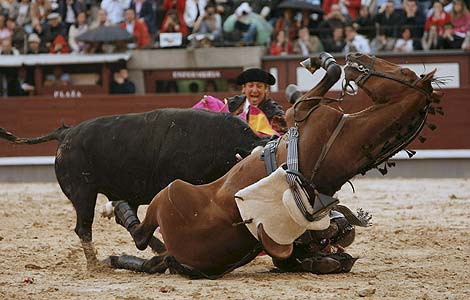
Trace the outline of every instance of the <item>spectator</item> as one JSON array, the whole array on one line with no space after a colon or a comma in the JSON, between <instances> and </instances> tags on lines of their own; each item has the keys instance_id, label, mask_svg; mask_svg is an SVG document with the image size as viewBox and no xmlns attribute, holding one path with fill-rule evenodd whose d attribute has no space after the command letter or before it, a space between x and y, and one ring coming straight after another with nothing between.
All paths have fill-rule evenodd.
<instances>
[{"instance_id":1,"label":"spectator","mask_svg":"<svg viewBox=\"0 0 470 300\"><path fill-rule=\"evenodd\" d=\"M35 33L40 39L41 44L40 47L44 49L48 48L50 45L50 43L47 47L46 44L44 37L45 36L44 29L42 25L39 21L33 21L32 25L33 31L32 33Z\"/></svg>"},{"instance_id":2,"label":"spectator","mask_svg":"<svg viewBox=\"0 0 470 300\"><path fill-rule=\"evenodd\" d=\"M57 11L61 17L65 26L66 30L66 32L69 32L70 27L77 22L77 17L80 12L86 12L86 7L80 2L76 0L59 0L58 6L58 10Z\"/></svg>"},{"instance_id":3,"label":"spectator","mask_svg":"<svg viewBox=\"0 0 470 300\"><path fill-rule=\"evenodd\" d=\"M311 54L315 53L319 53L324 51L323 44L317 36L311 36L309 31L307 27L303 27L299 29L298 38L294 44L294 53L302 55L304 57L310 57Z\"/></svg>"},{"instance_id":4,"label":"spectator","mask_svg":"<svg viewBox=\"0 0 470 300\"><path fill-rule=\"evenodd\" d=\"M431 25L437 25L439 35L442 35L444 30L444 24L451 22L450 15L443 10L443 5L440 1L435 1L432 6L433 12L427 19L425 23L425 31L427 31Z\"/></svg>"},{"instance_id":5,"label":"spectator","mask_svg":"<svg viewBox=\"0 0 470 300\"><path fill-rule=\"evenodd\" d=\"M185 23L188 28L188 34L192 33L194 29L194 25L197 20L202 13L203 13L206 6L207 2L206 0L186 0L184 14L184 21Z\"/></svg>"},{"instance_id":6,"label":"spectator","mask_svg":"<svg viewBox=\"0 0 470 300\"><path fill-rule=\"evenodd\" d=\"M31 5L31 17L32 23L44 23L47 21L47 17L52 10L52 6L50 0L35 0Z\"/></svg>"},{"instance_id":7,"label":"spectator","mask_svg":"<svg viewBox=\"0 0 470 300\"><path fill-rule=\"evenodd\" d=\"M281 30L277 32L275 39L271 44L269 52L270 55L282 55L293 54L294 52L293 46L289 39L286 36L285 30Z\"/></svg>"},{"instance_id":8,"label":"spectator","mask_svg":"<svg viewBox=\"0 0 470 300\"><path fill-rule=\"evenodd\" d=\"M210 35L210 39L216 41L220 41L222 34L222 19L221 15L217 11L215 1L209 1L205 8L203 13L199 17L196 21L194 25L194 33L199 34Z\"/></svg>"},{"instance_id":9,"label":"spectator","mask_svg":"<svg viewBox=\"0 0 470 300\"><path fill-rule=\"evenodd\" d=\"M110 21L108 20L106 11L104 9L100 9L98 10L97 19L90 25L90 29L94 29L100 26L108 26L112 25Z\"/></svg>"},{"instance_id":10,"label":"spectator","mask_svg":"<svg viewBox=\"0 0 470 300\"><path fill-rule=\"evenodd\" d=\"M438 49L461 49L464 38L456 34L455 35L454 29L452 23L449 22L444 25L444 31L441 37L439 37L438 42Z\"/></svg>"},{"instance_id":11,"label":"spectator","mask_svg":"<svg viewBox=\"0 0 470 300\"><path fill-rule=\"evenodd\" d=\"M10 38L12 33L11 32L9 28L7 27L6 22L6 16L0 14L0 43L4 40Z\"/></svg>"},{"instance_id":12,"label":"spectator","mask_svg":"<svg viewBox=\"0 0 470 300\"><path fill-rule=\"evenodd\" d=\"M325 16L323 21L319 24L320 40L324 41L332 37L334 29L340 27L344 27L347 21L348 23L351 18L344 16L341 12L340 6L337 4L333 4L330 9L328 14Z\"/></svg>"},{"instance_id":13,"label":"spectator","mask_svg":"<svg viewBox=\"0 0 470 300\"><path fill-rule=\"evenodd\" d=\"M27 72L25 67L20 67L18 70L17 74L18 75L13 78L10 79L8 96L27 96L34 91L35 87L34 86L34 82L29 81L29 79L27 76Z\"/></svg>"},{"instance_id":14,"label":"spectator","mask_svg":"<svg viewBox=\"0 0 470 300\"><path fill-rule=\"evenodd\" d=\"M420 9L417 3L417 0L404 0L403 5L402 17L404 21L403 24L411 29L411 33L414 39L421 39L423 35L424 31L424 25L426 21L426 17L424 12Z\"/></svg>"},{"instance_id":15,"label":"spectator","mask_svg":"<svg viewBox=\"0 0 470 300\"><path fill-rule=\"evenodd\" d=\"M57 65L56 64L53 68L52 73L47 75L44 82L44 86L64 87L65 86L66 87L71 85L71 78L69 74L64 72L63 71L61 66Z\"/></svg>"},{"instance_id":16,"label":"spectator","mask_svg":"<svg viewBox=\"0 0 470 300\"><path fill-rule=\"evenodd\" d=\"M1 0L0 3L0 14L4 14L7 19L10 16L12 16L12 13L16 8L18 4L16 1L17 0Z\"/></svg>"},{"instance_id":17,"label":"spectator","mask_svg":"<svg viewBox=\"0 0 470 300\"><path fill-rule=\"evenodd\" d=\"M344 28L342 27L334 27L333 30L332 37L330 37L323 41L322 42L324 46L326 52L333 53L341 53L344 48L346 44L345 38L344 35Z\"/></svg>"},{"instance_id":18,"label":"spectator","mask_svg":"<svg viewBox=\"0 0 470 300\"><path fill-rule=\"evenodd\" d=\"M307 27L310 33L312 34L319 35L318 28L321 21L321 17L319 14L315 13L312 14L312 12L308 10L301 10L300 17L297 21L297 26L298 28Z\"/></svg>"},{"instance_id":19,"label":"spectator","mask_svg":"<svg viewBox=\"0 0 470 300\"><path fill-rule=\"evenodd\" d=\"M233 42L241 42L247 44L265 45L269 43L273 29L271 25L261 16L253 12L251 8L247 2L243 2L235 11L235 13L229 16L225 21L223 25L224 32L230 34L229 39Z\"/></svg>"},{"instance_id":20,"label":"spectator","mask_svg":"<svg viewBox=\"0 0 470 300\"><path fill-rule=\"evenodd\" d=\"M25 43L26 33L22 26L17 26L15 19L9 18L8 18L7 22L7 26L11 33L11 37L12 41L14 47L19 50L22 55L26 52L25 47Z\"/></svg>"},{"instance_id":21,"label":"spectator","mask_svg":"<svg viewBox=\"0 0 470 300\"><path fill-rule=\"evenodd\" d=\"M185 4L186 0L164 0L163 4L166 14L162 22L161 32L181 32L182 36L186 38L188 34L188 29L184 19Z\"/></svg>"},{"instance_id":22,"label":"spectator","mask_svg":"<svg viewBox=\"0 0 470 300\"><path fill-rule=\"evenodd\" d=\"M128 44L128 48L141 48L145 47L149 45L151 40L146 23L140 19L136 19L135 11L131 8L125 10L125 22L120 23L121 28L125 29L131 34L135 37L136 43L134 44Z\"/></svg>"},{"instance_id":23,"label":"spectator","mask_svg":"<svg viewBox=\"0 0 470 300\"><path fill-rule=\"evenodd\" d=\"M439 40L438 25L436 24L432 24L426 32L425 30L422 40L422 48L427 51L430 50L438 49L438 38Z\"/></svg>"},{"instance_id":24,"label":"spectator","mask_svg":"<svg viewBox=\"0 0 470 300\"><path fill-rule=\"evenodd\" d=\"M10 12L10 17L16 20L17 25L20 27L24 27L27 31L31 32L31 7L30 0L21 0L17 7L16 8L13 12Z\"/></svg>"},{"instance_id":25,"label":"spectator","mask_svg":"<svg viewBox=\"0 0 470 300\"><path fill-rule=\"evenodd\" d=\"M86 13L83 11L77 14L77 22L69 28L68 42L72 52L77 53L83 53L85 49L85 43L80 41L76 41L76 37L84 33L88 30L88 27Z\"/></svg>"},{"instance_id":26,"label":"spectator","mask_svg":"<svg viewBox=\"0 0 470 300\"><path fill-rule=\"evenodd\" d=\"M292 42L293 41L297 39L298 29L298 24L294 18L294 10L290 8L283 8L282 11L283 15L277 19L276 23L274 27L274 36L277 36L278 31L283 31L287 32L287 36L288 40Z\"/></svg>"},{"instance_id":27,"label":"spectator","mask_svg":"<svg viewBox=\"0 0 470 300\"><path fill-rule=\"evenodd\" d=\"M120 68L120 69L113 73L113 79L110 84L110 94L134 94L135 92L135 87L134 83L128 80L128 70L125 68Z\"/></svg>"},{"instance_id":28,"label":"spectator","mask_svg":"<svg viewBox=\"0 0 470 300\"><path fill-rule=\"evenodd\" d=\"M373 53L375 53L387 51L393 51L396 40L394 37L387 36L386 32L384 29L380 29L376 37L372 40L370 44L372 54Z\"/></svg>"},{"instance_id":29,"label":"spectator","mask_svg":"<svg viewBox=\"0 0 470 300\"><path fill-rule=\"evenodd\" d=\"M402 17L402 14L397 11L395 7L395 4L393 0L387 0L382 6L379 11L374 21L379 25L379 28L383 29L386 35L390 37L396 38L398 36L399 30L403 24L404 21Z\"/></svg>"},{"instance_id":30,"label":"spectator","mask_svg":"<svg viewBox=\"0 0 470 300\"><path fill-rule=\"evenodd\" d=\"M45 48L41 47L41 40L37 34L35 33L31 33L28 38L28 45L27 54L38 54L45 53L49 52Z\"/></svg>"},{"instance_id":31,"label":"spectator","mask_svg":"<svg viewBox=\"0 0 470 300\"><path fill-rule=\"evenodd\" d=\"M13 47L11 38L6 38L1 41L1 44L0 55L20 55L20 54L19 50L14 47Z\"/></svg>"},{"instance_id":32,"label":"spectator","mask_svg":"<svg viewBox=\"0 0 470 300\"><path fill-rule=\"evenodd\" d=\"M450 15L451 21L454 27L454 33L461 37L465 37L465 35L470 29L470 14L468 8L463 0L454 0L452 9Z\"/></svg>"},{"instance_id":33,"label":"spectator","mask_svg":"<svg viewBox=\"0 0 470 300\"><path fill-rule=\"evenodd\" d=\"M216 81L212 79L210 79L206 81L205 90L206 93L209 93L218 92L218 89Z\"/></svg>"},{"instance_id":34,"label":"spectator","mask_svg":"<svg viewBox=\"0 0 470 300\"><path fill-rule=\"evenodd\" d=\"M367 54L371 52L369 42L365 37L357 33L353 25L349 24L345 26L345 30L346 44L343 50L343 52L347 54L351 52L358 52L365 53Z\"/></svg>"},{"instance_id":35,"label":"spectator","mask_svg":"<svg viewBox=\"0 0 470 300\"><path fill-rule=\"evenodd\" d=\"M55 41L58 36L61 36L64 41L66 36L66 30L65 26L61 23L60 16L58 13L50 13L47 18L48 19L48 23L43 25L42 27L43 31L41 39L45 40L46 47L47 47L51 48L52 53L56 53L56 50L52 50L54 49L50 45Z\"/></svg>"},{"instance_id":36,"label":"spectator","mask_svg":"<svg viewBox=\"0 0 470 300\"><path fill-rule=\"evenodd\" d=\"M184 24L180 23L180 19L179 19L177 11L174 9L172 9L168 11L162 24L161 33L171 32L175 33L177 32L181 33L182 37L185 37L187 33L187 28Z\"/></svg>"},{"instance_id":37,"label":"spectator","mask_svg":"<svg viewBox=\"0 0 470 300\"><path fill-rule=\"evenodd\" d=\"M147 26L149 34L151 35L155 34L156 31L155 16L153 8L153 5L151 0L132 0L130 7L132 9L134 9L137 18L143 21L144 21Z\"/></svg>"},{"instance_id":38,"label":"spectator","mask_svg":"<svg viewBox=\"0 0 470 300\"><path fill-rule=\"evenodd\" d=\"M0 74L0 80L1 86L0 84L1 95L6 96L14 96L17 94L18 78L18 72L16 68L4 68ZM10 38L6 38L1 41L0 48L0 56L11 55L16 56L20 54L18 50L12 46L12 42ZM0 58L0 59L4 60L7 58Z\"/></svg>"},{"instance_id":39,"label":"spectator","mask_svg":"<svg viewBox=\"0 0 470 300\"><path fill-rule=\"evenodd\" d=\"M408 27L403 27L401 33L401 38L397 39L393 51L396 52L406 53L410 53L414 50L411 29Z\"/></svg>"},{"instance_id":40,"label":"spectator","mask_svg":"<svg viewBox=\"0 0 470 300\"><path fill-rule=\"evenodd\" d=\"M345 15L349 15L351 19L355 19L358 17L361 4L361 0L323 0L322 3L322 8L324 12L324 14L329 14L331 11L331 9L334 4L338 4L339 5L341 9L341 13Z\"/></svg>"},{"instance_id":41,"label":"spectator","mask_svg":"<svg viewBox=\"0 0 470 300\"><path fill-rule=\"evenodd\" d=\"M67 41L63 35L57 35L57 37L53 40L51 44L49 53L52 54L67 54L71 51Z\"/></svg>"},{"instance_id":42,"label":"spectator","mask_svg":"<svg viewBox=\"0 0 470 300\"><path fill-rule=\"evenodd\" d=\"M275 134L272 130L276 131L277 133L284 134L287 130L285 115L284 111L280 105L268 96L269 92L269 85L275 84L275 79L273 75L259 68L254 68L243 71L237 78L237 84L242 86L242 95L236 96L228 99L229 109L231 113L245 115L245 119L249 121L250 127L257 133L261 135L266 134ZM251 107L254 107L257 112L261 111L266 117L271 128L263 128L267 130L260 131L255 125L253 121L264 117L260 113L249 115L252 111Z\"/></svg>"},{"instance_id":43,"label":"spectator","mask_svg":"<svg viewBox=\"0 0 470 300\"><path fill-rule=\"evenodd\" d=\"M101 7L106 13L108 19L107 20L112 24L119 24L124 21L124 12L130 5L130 0L103 0L101 3Z\"/></svg>"},{"instance_id":44,"label":"spectator","mask_svg":"<svg viewBox=\"0 0 470 300\"><path fill-rule=\"evenodd\" d=\"M360 9L359 12L359 16L354 21L354 25L356 29L357 33L358 33L364 36L368 39L371 40L375 37L376 31L375 23L370 14L369 9L368 7L363 5Z\"/></svg>"},{"instance_id":45,"label":"spectator","mask_svg":"<svg viewBox=\"0 0 470 300\"><path fill-rule=\"evenodd\" d=\"M464 40L462 44L462 50L466 51L470 51L470 30L466 35Z\"/></svg>"}]
</instances>

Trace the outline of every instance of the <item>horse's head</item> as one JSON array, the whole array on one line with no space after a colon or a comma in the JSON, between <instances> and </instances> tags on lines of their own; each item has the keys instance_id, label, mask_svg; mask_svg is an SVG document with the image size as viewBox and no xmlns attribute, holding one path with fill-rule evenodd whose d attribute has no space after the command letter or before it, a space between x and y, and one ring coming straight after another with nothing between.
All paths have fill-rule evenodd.
<instances>
[{"instance_id":1,"label":"horse's head","mask_svg":"<svg viewBox=\"0 0 470 300\"><path fill-rule=\"evenodd\" d=\"M362 113L355 115L360 118L367 115L369 124L378 124L374 127L371 125L370 136L367 142L363 147L367 148L364 152L368 158L367 163L358 169L362 173L386 160L413 141L425 124L428 113L435 113L431 102L439 102L442 95L433 90L432 84L436 70L420 76L411 70L381 59L358 53L347 54L346 61L345 74L346 86L349 86L349 81L354 81L373 101L374 105ZM366 131L367 126L363 126Z\"/></svg>"},{"instance_id":2,"label":"horse's head","mask_svg":"<svg viewBox=\"0 0 470 300\"><path fill-rule=\"evenodd\" d=\"M435 95L431 84L434 79L435 70L427 74L419 76L411 70L373 56L372 57L365 54L357 53L351 53L346 56L345 76L346 82L354 81L376 104L383 104L396 99L400 100L413 94L420 94L420 98L425 99L424 105L437 99Z\"/></svg>"}]
</instances>

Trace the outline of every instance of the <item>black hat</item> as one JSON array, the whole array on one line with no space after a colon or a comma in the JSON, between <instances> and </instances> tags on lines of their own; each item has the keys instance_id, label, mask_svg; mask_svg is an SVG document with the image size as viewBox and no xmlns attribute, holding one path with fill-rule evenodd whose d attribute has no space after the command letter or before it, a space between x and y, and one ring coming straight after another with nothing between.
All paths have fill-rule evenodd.
<instances>
[{"instance_id":1,"label":"black hat","mask_svg":"<svg viewBox=\"0 0 470 300\"><path fill-rule=\"evenodd\" d=\"M245 95L241 94L242 95L237 95L232 97L226 98L228 105L229 111L233 113L236 110L243 104L246 98L245 99Z\"/></svg>"},{"instance_id":2,"label":"black hat","mask_svg":"<svg viewBox=\"0 0 470 300\"><path fill-rule=\"evenodd\" d=\"M260 82L265 83L270 85L274 85L276 81L274 76L268 72L262 69L258 68L252 68L244 71L236 78L236 81L238 85L242 85L248 82Z\"/></svg>"}]
</instances>

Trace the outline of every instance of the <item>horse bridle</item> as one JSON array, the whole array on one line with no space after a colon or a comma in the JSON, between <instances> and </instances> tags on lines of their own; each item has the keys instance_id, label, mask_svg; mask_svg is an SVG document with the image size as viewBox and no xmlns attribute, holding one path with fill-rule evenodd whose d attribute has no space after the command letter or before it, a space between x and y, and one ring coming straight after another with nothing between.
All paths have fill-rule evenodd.
<instances>
[{"instance_id":1,"label":"horse bridle","mask_svg":"<svg viewBox=\"0 0 470 300\"><path fill-rule=\"evenodd\" d=\"M422 79L418 77L411 83L398 77L374 70L375 56L371 56L371 64L365 66L347 57L346 66L354 68L362 74L357 78L354 81L358 86L364 89L365 82L372 76L376 76L392 80L400 83L416 90L424 94L426 98L427 104L421 112L421 118L416 123L401 140L397 145L388 149L384 147L376 159L365 165L358 173L364 173L371 168L378 166L407 145L413 141L413 140L419 133L424 126L431 104L430 98L432 93L416 85Z\"/></svg>"},{"instance_id":2,"label":"horse bridle","mask_svg":"<svg viewBox=\"0 0 470 300\"><path fill-rule=\"evenodd\" d=\"M411 83L401 78L378 71L374 69L375 60L376 58L375 56L371 56L371 61L369 65L364 65L358 62L353 59L349 58L346 59L346 66L354 68L362 74L357 78L354 81L358 86L362 88L366 81L372 76L376 76L392 80L400 83L419 91L425 95L426 99L430 98L432 93L416 85L422 78L418 77ZM347 84L342 86L344 90Z\"/></svg>"}]
</instances>

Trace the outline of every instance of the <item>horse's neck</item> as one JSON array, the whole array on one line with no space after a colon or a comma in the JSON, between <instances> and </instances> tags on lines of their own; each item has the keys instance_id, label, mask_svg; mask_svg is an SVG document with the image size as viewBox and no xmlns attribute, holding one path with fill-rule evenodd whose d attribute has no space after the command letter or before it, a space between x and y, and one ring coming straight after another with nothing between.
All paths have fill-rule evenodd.
<instances>
[{"instance_id":1,"label":"horse's neck","mask_svg":"<svg viewBox=\"0 0 470 300\"><path fill-rule=\"evenodd\" d=\"M343 115L342 113L335 109L325 105L321 105L316 111L303 122L299 124L299 146L298 144L299 168L300 172L307 178L312 179L314 169L320 157L322 150L327 144ZM335 190L336 182L333 175L328 177L335 182L324 185L322 192L326 194L332 194ZM319 171L325 168L324 161L321 161ZM312 181L317 184L317 177L316 174ZM331 151L335 146L336 138L331 147Z\"/></svg>"},{"instance_id":2,"label":"horse's neck","mask_svg":"<svg viewBox=\"0 0 470 300\"><path fill-rule=\"evenodd\" d=\"M416 101L411 100L373 106L358 113L349 115L341 131L337 137L324 161L314 181L318 185L334 189L338 189L348 180L354 176L367 164L371 162L370 155L375 158L381 151L385 143L394 137L397 133L397 127L404 119L411 118L417 113ZM331 118L329 123L325 125L325 130L331 132L337 122L337 118ZM325 120L319 120L319 122L325 122Z\"/></svg>"}]
</instances>

